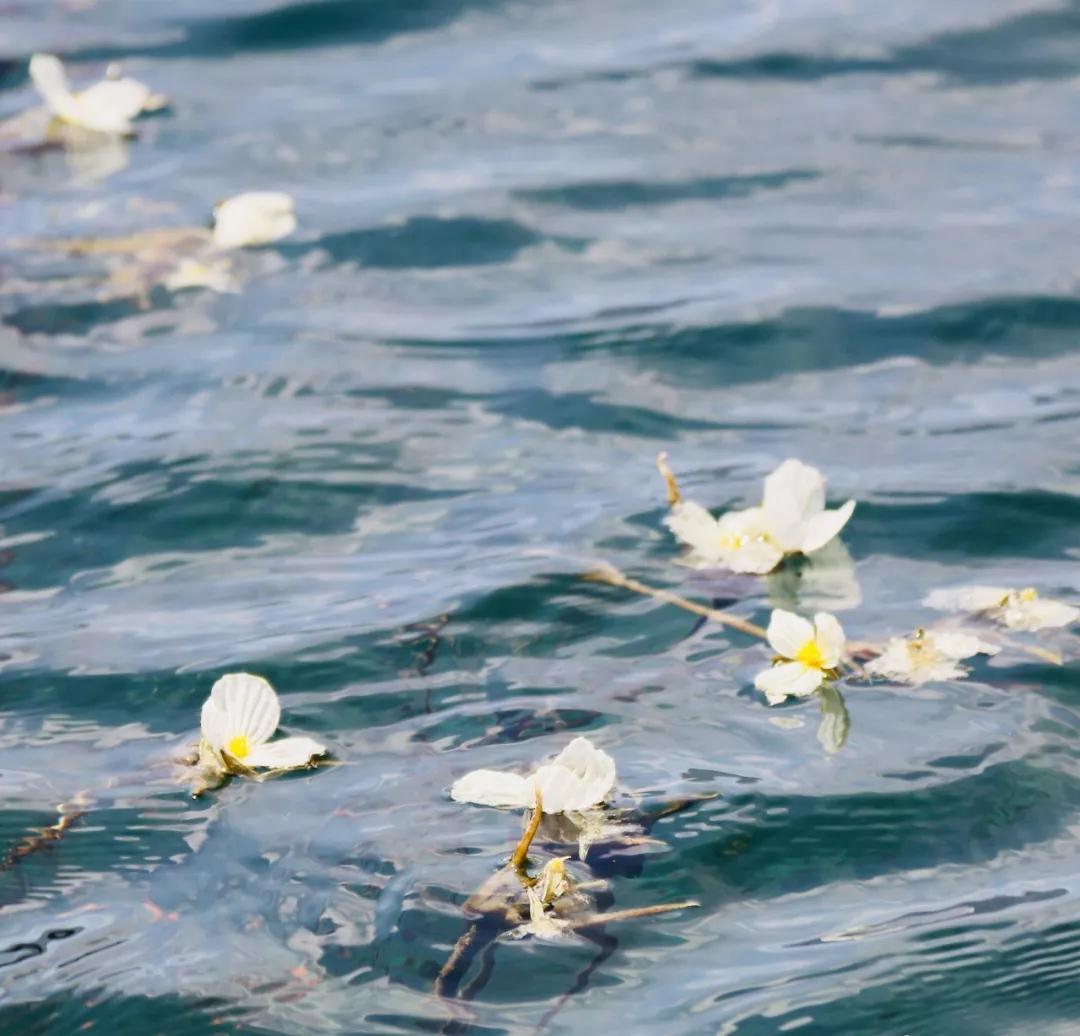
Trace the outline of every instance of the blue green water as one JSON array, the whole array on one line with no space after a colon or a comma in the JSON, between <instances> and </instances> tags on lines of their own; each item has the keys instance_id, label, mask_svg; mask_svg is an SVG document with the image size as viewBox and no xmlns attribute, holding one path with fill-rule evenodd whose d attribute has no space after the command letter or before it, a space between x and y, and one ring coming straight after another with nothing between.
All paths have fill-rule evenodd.
<instances>
[{"instance_id":1,"label":"blue green water","mask_svg":"<svg viewBox=\"0 0 1080 1036\"><path fill-rule=\"evenodd\" d=\"M821 467L834 501L860 501L844 537L858 582L824 594L852 637L869 640L925 622L924 593L955 582L1034 586L1067 600L1080 590L1080 166L1080 4L1006 0L907 3L416 0L110 0L20 2L0 10L0 118L34 104L25 63L35 49L60 52L81 84L113 62L172 98L171 110L144 121L122 167L101 179L85 175L55 149L3 149L0 163L0 851L7 854L85 793L87 810L59 839L0 870L0 1032L225 1034L608 1032L934 1036L1080 1032L1079 678L1075 635L1047 639L1067 663L978 664L972 679L905 690L881 684L846 691L852 732L839 753L822 749L814 700L770 710L751 687L767 649L670 607L578 579L600 559L761 623L794 589L754 579L710 580L676 567L654 455L666 448L689 494L714 508L754 502L763 476L789 455ZM467 926L461 904L502 863L521 830L517 815L453 805L447 787L474 767L527 770L583 732L617 759L623 798L652 820L650 847L599 846L575 874L608 878L602 910L694 897L699 909L598 929L583 943L501 942L474 957L452 1003L432 994L436 976ZM292 193L301 227L289 240L241 255L239 294L124 290L113 258L42 250L34 242L206 224L213 201L254 187ZM195 802L173 780L170 759L196 735L199 708L215 678L237 668L265 674L281 692L287 729L324 739L341 765L261 785L238 782Z\"/></svg>"}]
</instances>

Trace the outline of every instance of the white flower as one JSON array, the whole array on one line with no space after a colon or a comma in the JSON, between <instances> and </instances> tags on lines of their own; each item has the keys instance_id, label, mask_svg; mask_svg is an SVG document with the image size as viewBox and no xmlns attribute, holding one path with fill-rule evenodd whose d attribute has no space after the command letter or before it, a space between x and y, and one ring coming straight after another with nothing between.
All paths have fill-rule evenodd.
<instances>
[{"instance_id":1,"label":"white flower","mask_svg":"<svg viewBox=\"0 0 1080 1036\"><path fill-rule=\"evenodd\" d=\"M614 787L616 775L614 761L608 754L597 748L587 738L577 737L550 763L541 766L527 778L516 774L483 769L470 772L455 782L451 789L451 797L458 802L507 808L524 808L534 806L536 789L541 792L543 813L557 813L586 810L605 801Z\"/></svg>"},{"instance_id":2,"label":"white flower","mask_svg":"<svg viewBox=\"0 0 1080 1036\"><path fill-rule=\"evenodd\" d=\"M968 612L981 614L1013 630L1030 631L1067 626L1080 619L1080 609L1070 605L1040 597L1034 588L1018 590L999 587L975 586L965 588L936 590L927 596L923 603L939 610Z\"/></svg>"},{"instance_id":3,"label":"white flower","mask_svg":"<svg viewBox=\"0 0 1080 1036\"><path fill-rule=\"evenodd\" d=\"M69 125L92 132L115 135L126 135L132 131L132 120L152 103L152 93L144 84L128 77L103 80L78 93L71 92L62 63L56 56L49 54L34 54L30 60L29 73L34 84L49 110L56 118Z\"/></svg>"},{"instance_id":4,"label":"white flower","mask_svg":"<svg viewBox=\"0 0 1080 1036\"><path fill-rule=\"evenodd\" d=\"M214 210L213 244L221 250L266 244L287 236L297 228L293 199L287 193L270 191L254 191L240 194L219 203Z\"/></svg>"},{"instance_id":5,"label":"white flower","mask_svg":"<svg viewBox=\"0 0 1080 1036\"><path fill-rule=\"evenodd\" d=\"M837 536L854 512L855 502L849 501L836 510L825 510L825 479L818 470L795 459L786 460L765 479L763 501L760 506L729 512L716 519L701 505L681 499L674 481L661 457L661 470L669 481L669 495L673 500L671 511L665 522L679 540L691 547L686 562L696 567L723 566L736 572L762 574L772 571L787 554L810 554L819 550Z\"/></svg>"},{"instance_id":6,"label":"white flower","mask_svg":"<svg viewBox=\"0 0 1080 1036\"><path fill-rule=\"evenodd\" d=\"M869 674L904 683L919 685L928 682L963 678L970 670L959 664L960 660L979 654L994 655L1001 649L966 633L948 631L934 632L920 629L910 638L891 638L880 656L866 664L865 669Z\"/></svg>"},{"instance_id":7,"label":"white flower","mask_svg":"<svg viewBox=\"0 0 1080 1036\"><path fill-rule=\"evenodd\" d=\"M572 933L572 925L567 921L549 914L543 900L534 888L530 887L526 889L531 914L529 922L519 925L509 933L512 939L520 939L531 935L544 941L560 942L570 937Z\"/></svg>"},{"instance_id":8,"label":"white flower","mask_svg":"<svg viewBox=\"0 0 1080 1036\"><path fill-rule=\"evenodd\" d=\"M277 696L268 682L260 677L245 673L234 673L221 677L214 685L201 713L201 730L204 741L229 764L235 762L248 769L288 769L305 767L316 757L326 753L323 745L308 737L289 737L268 744L280 721L280 707Z\"/></svg>"},{"instance_id":9,"label":"white flower","mask_svg":"<svg viewBox=\"0 0 1080 1036\"><path fill-rule=\"evenodd\" d=\"M755 677L755 686L764 692L770 704L780 703L790 696L802 697L812 694L840 664L844 652L845 640L843 630L835 617L827 613L816 613L813 625L807 620L788 611L776 609L772 614L767 631L768 642L779 657L775 665Z\"/></svg>"},{"instance_id":10,"label":"white flower","mask_svg":"<svg viewBox=\"0 0 1080 1036\"><path fill-rule=\"evenodd\" d=\"M191 258L184 258L163 280L164 287L170 291L177 292L189 289L205 288L220 293L236 293L238 289L228 259L213 260L205 262Z\"/></svg>"}]
</instances>

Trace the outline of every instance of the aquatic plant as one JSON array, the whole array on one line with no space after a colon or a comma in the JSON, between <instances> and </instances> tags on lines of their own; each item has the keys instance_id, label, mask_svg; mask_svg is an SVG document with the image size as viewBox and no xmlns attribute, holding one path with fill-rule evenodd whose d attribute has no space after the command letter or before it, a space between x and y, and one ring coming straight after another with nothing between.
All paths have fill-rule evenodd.
<instances>
[{"instance_id":1,"label":"aquatic plant","mask_svg":"<svg viewBox=\"0 0 1080 1036\"><path fill-rule=\"evenodd\" d=\"M782 703L788 696L805 697L815 692L825 680L835 676L844 656L845 639L842 627L832 614L821 612L815 614L813 623L789 611L777 608L772 614L767 631L768 642L777 655L772 667L758 674L754 681L756 687L764 692L770 704Z\"/></svg>"},{"instance_id":2,"label":"aquatic plant","mask_svg":"<svg viewBox=\"0 0 1080 1036\"><path fill-rule=\"evenodd\" d=\"M1030 632L1067 626L1080 619L1080 608L1042 597L1035 588L1015 589L986 586L972 586L960 588L934 590L923 601L926 606L942 611L965 612L983 617L1013 630Z\"/></svg>"},{"instance_id":3,"label":"aquatic plant","mask_svg":"<svg viewBox=\"0 0 1080 1036\"><path fill-rule=\"evenodd\" d=\"M919 628L910 638L898 637L891 638L880 655L865 665L866 674L882 677L897 682L918 685L933 681L959 679L968 675L970 669L959 664L962 660L981 654L992 655L999 653L1000 648L973 635L955 631L938 631Z\"/></svg>"},{"instance_id":4,"label":"aquatic plant","mask_svg":"<svg viewBox=\"0 0 1080 1036\"><path fill-rule=\"evenodd\" d=\"M63 124L92 133L123 136L132 133L132 122L141 112L163 105L165 100L155 96L147 86L129 77L109 77L77 93L71 91L62 62L55 55L39 53L32 56L29 65L29 74L51 115Z\"/></svg>"},{"instance_id":5,"label":"aquatic plant","mask_svg":"<svg viewBox=\"0 0 1080 1036\"><path fill-rule=\"evenodd\" d=\"M506 808L525 808L533 804L536 792L542 795L545 810L548 814L587 810L606 801L615 784L616 772L614 760L585 737L577 737L549 763L542 765L526 778L514 773L482 769L473 771L458 779L451 788L451 797L458 802Z\"/></svg>"},{"instance_id":6,"label":"aquatic plant","mask_svg":"<svg viewBox=\"0 0 1080 1036\"><path fill-rule=\"evenodd\" d=\"M228 198L214 207L213 243L216 248L226 250L267 244L291 234L297 227L294 202L291 196L283 192L269 191L250 191Z\"/></svg>"},{"instance_id":7,"label":"aquatic plant","mask_svg":"<svg viewBox=\"0 0 1080 1036\"><path fill-rule=\"evenodd\" d=\"M326 754L326 747L310 737L296 736L270 741L280 722L281 709L277 695L269 683L261 677L246 673L226 674L216 681L201 711L201 738L198 748L198 763L204 781L219 783L231 774L259 778L271 774L309 767L317 757ZM258 774L261 769L268 774Z\"/></svg>"},{"instance_id":8,"label":"aquatic plant","mask_svg":"<svg viewBox=\"0 0 1080 1036\"><path fill-rule=\"evenodd\" d=\"M825 508L825 479L819 470L796 459L787 459L765 479L762 502L759 506L727 512L717 519L702 505L684 499L663 453L656 462L667 484L670 512L664 523L688 549L683 562L695 568L723 567L739 573L764 574L771 572L789 555L811 554L821 549L838 535L854 513L855 502L851 499L839 508L831 510Z\"/></svg>"}]
</instances>

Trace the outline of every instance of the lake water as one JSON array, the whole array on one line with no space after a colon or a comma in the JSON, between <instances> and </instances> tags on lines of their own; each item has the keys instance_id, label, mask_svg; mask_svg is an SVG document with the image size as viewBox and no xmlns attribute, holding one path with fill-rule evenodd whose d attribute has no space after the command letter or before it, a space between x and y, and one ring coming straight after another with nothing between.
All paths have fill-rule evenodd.
<instances>
[{"instance_id":1,"label":"lake water","mask_svg":"<svg viewBox=\"0 0 1080 1036\"><path fill-rule=\"evenodd\" d=\"M80 85L114 61L173 100L103 172L46 148L0 152L0 849L0 1031L14 1033L229 1034L609 1032L933 1036L1080 1032L1080 683L1075 634L1043 637L1064 666L1016 655L976 665L972 678L907 690L882 683L845 687L851 734L838 752L822 746L816 700L770 709L751 686L769 651L751 639L652 600L579 578L600 561L762 623L772 603L835 608L850 637L875 640L931 619L919 602L931 588L969 582L1029 586L1068 600L1080 589L1080 4L1013 0L879 2L708 0L296 0L15 0L0 11L0 118L35 104L25 62L36 49L60 52ZM432 986L468 923L462 903L506 858L522 827L517 814L453 804L449 784L477 766L526 771L584 733L617 759L621 804L649 821L648 845L598 845L573 875L607 879L602 911L694 898L699 908L597 929L578 942L499 941L474 954L445 999ZM834 501L860 501L843 539L855 567L836 585L703 577L677 565L654 457L666 449L689 495L714 508L754 502L763 476L789 455L821 467ZM115 255L67 255L40 242L206 224L214 201L253 187L292 193L301 226L288 240L237 257L238 293L151 289ZM199 708L218 675L242 668L266 675L282 694L285 728L324 739L340 765L260 785L239 781L193 802L169 762L196 735ZM63 804L83 815L49 844L17 851Z\"/></svg>"}]
</instances>

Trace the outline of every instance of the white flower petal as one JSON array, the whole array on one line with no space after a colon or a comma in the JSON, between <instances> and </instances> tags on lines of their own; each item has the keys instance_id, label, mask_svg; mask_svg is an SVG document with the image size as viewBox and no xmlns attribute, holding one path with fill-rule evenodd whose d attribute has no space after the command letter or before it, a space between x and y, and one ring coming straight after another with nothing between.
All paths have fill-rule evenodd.
<instances>
[{"instance_id":1,"label":"white flower petal","mask_svg":"<svg viewBox=\"0 0 1080 1036\"><path fill-rule=\"evenodd\" d=\"M220 249L229 249L270 243L290 234L297 226L293 199L283 192L256 191L246 192L228 199L217 206L214 213L215 223L213 233L214 245Z\"/></svg>"},{"instance_id":2,"label":"white flower petal","mask_svg":"<svg viewBox=\"0 0 1080 1036\"><path fill-rule=\"evenodd\" d=\"M803 527L801 539L801 552L807 554L813 553L824 547L836 537L851 518L855 508L855 500L850 500L838 509L823 511L809 519Z\"/></svg>"},{"instance_id":3,"label":"white flower petal","mask_svg":"<svg viewBox=\"0 0 1080 1036\"><path fill-rule=\"evenodd\" d=\"M482 769L468 773L455 782L450 793L453 801L503 808L522 808L534 805L534 796L531 783L518 774Z\"/></svg>"},{"instance_id":4,"label":"white flower petal","mask_svg":"<svg viewBox=\"0 0 1080 1036\"><path fill-rule=\"evenodd\" d=\"M1003 612L1002 619L1007 627L1018 630L1030 631L1067 626L1080 619L1080 609L1060 602L1037 597L1032 600L1025 600L1017 595L1010 595L1010 599Z\"/></svg>"},{"instance_id":5,"label":"white flower petal","mask_svg":"<svg viewBox=\"0 0 1080 1036\"><path fill-rule=\"evenodd\" d=\"M825 494L825 480L818 470L795 459L788 459L766 477L764 485L763 508L770 533L779 546L787 552L802 551L803 528L809 520L824 510Z\"/></svg>"},{"instance_id":6,"label":"white flower petal","mask_svg":"<svg viewBox=\"0 0 1080 1036\"><path fill-rule=\"evenodd\" d=\"M63 118L70 114L74 106L74 101L62 63L54 54L33 54L29 64L29 73L36 88L50 110L53 114Z\"/></svg>"},{"instance_id":7,"label":"white flower petal","mask_svg":"<svg viewBox=\"0 0 1080 1036\"><path fill-rule=\"evenodd\" d=\"M284 738L276 741L256 746L243 761L244 765L253 768L284 769L302 768L308 765L313 759L326 753L325 746L309 737L298 736Z\"/></svg>"},{"instance_id":8,"label":"white flower petal","mask_svg":"<svg viewBox=\"0 0 1080 1036\"><path fill-rule=\"evenodd\" d=\"M664 523L680 541L704 556L716 555L718 523L708 510L696 502L683 500L675 504L665 518Z\"/></svg>"},{"instance_id":9,"label":"white flower petal","mask_svg":"<svg viewBox=\"0 0 1080 1036\"><path fill-rule=\"evenodd\" d=\"M905 682L909 681L915 668L915 658L910 649L910 643L906 638L899 637L890 639L880 655L865 664L864 669L869 675Z\"/></svg>"},{"instance_id":10,"label":"white flower petal","mask_svg":"<svg viewBox=\"0 0 1080 1036\"><path fill-rule=\"evenodd\" d=\"M824 667L828 669L832 669L839 665L843 657L845 646L845 636L841 625L834 615L820 611L814 618L815 640L821 653Z\"/></svg>"},{"instance_id":11,"label":"white flower petal","mask_svg":"<svg viewBox=\"0 0 1080 1036\"><path fill-rule=\"evenodd\" d=\"M767 631L768 642L777 654L785 658L794 658L805 644L815 636L815 629L808 620L784 609L775 609L772 613Z\"/></svg>"},{"instance_id":12,"label":"white flower petal","mask_svg":"<svg viewBox=\"0 0 1080 1036\"><path fill-rule=\"evenodd\" d=\"M598 795L589 805L595 805L606 800L615 784L616 778L616 768L614 760L609 754L598 748L587 737L577 736L553 759L553 764L561 766L569 770Z\"/></svg>"},{"instance_id":13,"label":"white flower petal","mask_svg":"<svg viewBox=\"0 0 1080 1036\"><path fill-rule=\"evenodd\" d=\"M88 129L111 134L123 134L131 131L131 122L143 109L150 98L150 89L143 84L131 78L123 78L114 80L104 80L75 95L78 123Z\"/></svg>"},{"instance_id":14,"label":"white flower petal","mask_svg":"<svg viewBox=\"0 0 1080 1036\"><path fill-rule=\"evenodd\" d=\"M267 741L280 723L280 706L275 691L265 679L245 672L225 675L215 683L202 711L202 734L215 749L222 750L232 738L241 736L246 738L250 750Z\"/></svg>"},{"instance_id":15,"label":"white flower petal","mask_svg":"<svg viewBox=\"0 0 1080 1036\"><path fill-rule=\"evenodd\" d=\"M942 611L979 612L986 611L1002 606L1010 592L1008 588L983 586L937 589L924 598L923 605Z\"/></svg>"},{"instance_id":16,"label":"white flower petal","mask_svg":"<svg viewBox=\"0 0 1080 1036\"><path fill-rule=\"evenodd\" d=\"M769 704L779 704L789 696L803 697L813 693L822 683L823 675L820 671L797 662L780 663L758 674L755 678L755 687L764 692Z\"/></svg>"},{"instance_id":17,"label":"white flower petal","mask_svg":"<svg viewBox=\"0 0 1080 1036\"><path fill-rule=\"evenodd\" d=\"M970 634L949 631L935 632L925 634L925 639L930 642L937 651L944 656L951 659L959 660L968 658L978 654L994 655L1000 651L1000 647Z\"/></svg>"}]
</instances>

